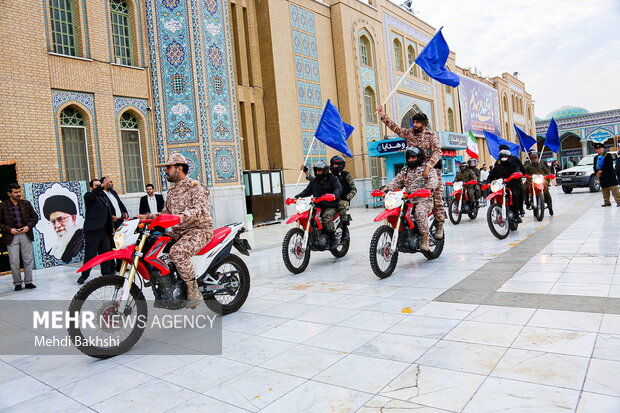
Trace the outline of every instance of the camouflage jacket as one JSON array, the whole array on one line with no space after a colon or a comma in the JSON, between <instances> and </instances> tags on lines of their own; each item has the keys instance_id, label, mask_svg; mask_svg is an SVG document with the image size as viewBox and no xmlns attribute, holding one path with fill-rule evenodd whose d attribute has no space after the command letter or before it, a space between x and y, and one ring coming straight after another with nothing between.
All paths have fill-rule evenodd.
<instances>
[{"instance_id":1,"label":"camouflage jacket","mask_svg":"<svg viewBox=\"0 0 620 413\"><path fill-rule=\"evenodd\" d=\"M411 129L402 128L392 121L388 116L384 114L380 118L386 125L389 128L399 136L407 141L407 146L416 146L423 150L425 157L425 164L430 166L432 168L439 162L442 156L442 151L438 135L433 131L426 129L421 133L416 133Z\"/></svg>"},{"instance_id":2,"label":"camouflage jacket","mask_svg":"<svg viewBox=\"0 0 620 413\"><path fill-rule=\"evenodd\" d=\"M457 182L461 181L463 182L467 182L471 180L478 180L473 170L469 169L464 170L466 171L461 171L457 173L455 178L454 181Z\"/></svg>"},{"instance_id":3,"label":"camouflage jacket","mask_svg":"<svg viewBox=\"0 0 620 413\"><path fill-rule=\"evenodd\" d=\"M470 170L475 174L477 182L478 181L480 181L480 170L476 167L473 168L469 167L469 171Z\"/></svg>"},{"instance_id":4,"label":"camouflage jacket","mask_svg":"<svg viewBox=\"0 0 620 413\"><path fill-rule=\"evenodd\" d=\"M550 174L548 167L543 163L539 163L535 164L529 161L526 161L524 165L525 170L527 175L541 174L542 175L546 176Z\"/></svg>"},{"instance_id":5,"label":"camouflage jacket","mask_svg":"<svg viewBox=\"0 0 620 413\"><path fill-rule=\"evenodd\" d=\"M183 214L185 218L180 224L174 227L174 233L182 233L192 229L208 229L212 228L212 220L210 211L209 192L208 188L199 181L189 178L185 178L172 186L168 191L162 213L179 215Z\"/></svg>"},{"instance_id":6,"label":"camouflage jacket","mask_svg":"<svg viewBox=\"0 0 620 413\"><path fill-rule=\"evenodd\" d=\"M424 167L420 166L421 167L414 168L404 167L392 180L385 188L386 191L396 191L402 189L409 193L415 192L420 189L425 189L432 190L437 187L439 182L438 179L437 174L432 172L425 179L423 176ZM414 198L414 202L418 202L418 200L425 198ZM433 200L429 196L428 200Z\"/></svg>"}]
</instances>

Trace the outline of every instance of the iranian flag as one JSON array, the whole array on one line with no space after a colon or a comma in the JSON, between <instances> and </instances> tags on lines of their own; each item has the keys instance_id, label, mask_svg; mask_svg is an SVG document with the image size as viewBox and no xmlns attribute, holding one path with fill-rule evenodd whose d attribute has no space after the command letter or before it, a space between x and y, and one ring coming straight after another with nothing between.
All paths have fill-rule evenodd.
<instances>
[{"instance_id":1,"label":"iranian flag","mask_svg":"<svg viewBox=\"0 0 620 413\"><path fill-rule=\"evenodd\" d=\"M469 131L469 136L467 142L467 146L466 153L472 158L478 159L479 157L479 153L477 140L471 131Z\"/></svg>"}]
</instances>

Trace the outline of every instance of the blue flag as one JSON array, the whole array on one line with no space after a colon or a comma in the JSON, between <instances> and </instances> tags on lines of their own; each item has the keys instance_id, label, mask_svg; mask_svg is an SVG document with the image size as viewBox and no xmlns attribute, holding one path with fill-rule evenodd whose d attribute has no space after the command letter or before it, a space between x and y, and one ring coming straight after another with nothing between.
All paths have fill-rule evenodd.
<instances>
[{"instance_id":1,"label":"blue flag","mask_svg":"<svg viewBox=\"0 0 620 413\"><path fill-rule=\"evenodd\" d=\"M460 83L460 79L456 74L451 72L445 67L450 51L447 43L441 32L442 26L435 35L418 56L415 61L429 76L439 82L456 88Z\"/></svg>"},{"instance_id":2,"label":"blue flag","mask_svg":"<svg viewBox=\"0 0 620 413\"><path fill-rule=\"evenodd\" d=\"M354 130L354 127L342 121L342 119L337 108L328 99L315 133L316 138L325 144L349 157L353 157L346 141Z\"/></svg>"},{"instance_id":3,"label":"blue flag","mask_svg":"<svg viewBox=\"0 0 620 413\"><path fill-rule=\"evenodd\" d=\"M514 124L513 125L517 133L518 139L519 137L521 151L526 152L535 144L538 142L532 137L528 135L521 129Z\"/></svg>"},{"instance_id":4,"label":"blue flag","mask_svg":"<svg viewBox=\"0 0 620 413\"><path fill-rule=\"evenodd\" d=\"M552 118L549 125L546 135L545 146L552 150L554 152L558 152L560 147L560 143L558 129L556 121Z\"/></svg>"},{"instance_id":5,"label":"blue flag","mask_svg":"<svg viewBox=\"0 0 620 413\"><path fill-rule=\"evenodd\" d=\"M520 146L512 142L506 140L494 134L484 130L484 135L486 139L487 145L489 152L494 159L499 159L500 145L507 145L512 155L519 157Z\"/></svg>"}]
</instances>

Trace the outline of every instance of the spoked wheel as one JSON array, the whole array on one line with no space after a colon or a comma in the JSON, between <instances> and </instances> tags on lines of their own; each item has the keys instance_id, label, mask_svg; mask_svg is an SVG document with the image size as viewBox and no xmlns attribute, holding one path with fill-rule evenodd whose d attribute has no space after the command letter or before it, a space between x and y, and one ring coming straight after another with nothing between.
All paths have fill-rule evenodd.
<instances>
[{"instance_id":1,"label":"spoked wheel","mask_svg":"<svg viewBox=\"0 0 620 413\"><path fill-rule=\"evenodd\" d=\"M544 196L542 192L534 196L535 197L533 206L533 210L534 216L538 221L542 221L544 217L545 211L545 207Z\"/></svg>"},{"instance_id":2,"label":"spoked wheel","mask_svg":"<svg viewBox=\"0 0 620 413\"><path fill-rule=\"evenodd\" d=\"M445 231L443 238L439 240L435 238L435 234L437 226L437 221L433 221L432 225L429 228L429 251L425 251L421 250L422 254L428 259L434 259L438 258L441 254L443 250L445 241Z\"/></svg>"},{"instance_id":3,"label":"spoked wheel","mask_svg":"<svg viewBox=\"0 0 620 413\"><path fill-rule=\"evenodd\" d=\"M478 214L479 210L478 202L476 200L472 205L470 211L468 211L468 215L471 220L476 219Z\"/></svg>"},{"instance_id":4,"label":"spoked wheel","mask_svg":"<svg viewBox=\"0 0 620 413\"><path fill-rule=\"evenodd\" d=\"M457 225L460 223L462 216L462 212L459 207L460 203L460 199L453 198L449 200L448 205L448 212L449 218L452 223L452 224Z\"/></svg>"},{"instance_id":5,"label":"spoked wheel","mask_svg":"<svg viewBox=\"0 0 620 413\"><path fill-rule=\"evenodd\" d=\"M250 278L249 271L244 261L239 257L231 253L227 258L211 271L211 278L218 280L219 285L225 286L216 292L203 293L203 297L206 304L209 309L219 314L224 315L236 312L245 302L248 296L250 288Z\"/></svg>"},{"instance_id":6,"label":"spoked wheel","mask_svg":"<svg viewBox=\"0 0 620 413\"><path fill-rule=\"evenodd\" d=\"M383 279L389 277L393 272L396 266L398 259L398 248L395 249L393 253L390 252L393 239L393 228L387 225L382 225L374 233L371 240L369 254L371 267L376 276Z\"/></svg>"},{"instance_id":7,"label":"spoked wheel","mask_svg":"<svg viewBox=\"0 0 620 413\"><path fill-rule=\"evenodd\" d=\"M282 254L285 265L288 270L294 274L298 274L306 270L309 263L310 255L310 249L306 248L304 252L303 245L304 231L300 228L293 228L288 231L284 238L282 249Z\"/></svg>"},{"instance_id":8,"label":"spoked wheel","mask_svg":"<svg viewBox=\"0 0 620 413\"><path fill-rule=\"evenodd\" d=\"M509 235L510 231L508 217L504 216L501 205L497 204L491 204L487 211L487 222L490 230L495 237L499 239L505 239Z\"/></svg>"},{"instance_id":9,"label":"spoked wheel","mask_svg":"<svg viewBox=\"0 0 620 413\"><path fill-rule=\"evenodd\" d=\"M346 241L341 241L336 249L332 250L330 250L331 253L334 257L339 258L344 257L348 252L350 245L350 234ZM341 238L342 240L343 229L344 231L344 226L341 226L336 229L336 236Z\"/></svg>"},{"instance_id":10,"label":"spoked wheel","mask_svg":"<svg viewBox=\"0 0 620 413\"><path fill-rule=\"evenodd\" d=\"M122 354L132 348L142 335L146 326L148 314L147 305L142 291L134 284L130 290L130 297L123 297L122 308L118 307L123 284L126 281L124 277L107 275L96 278L85 285L77 292L70 304L68 310L71 316L75 318L69 322L68 332L76 348L86 355L97 358L107 358ZM89 327L84 323L77 323L85 316L79 316L79 313L89 313L94 315L94 329Z\"/></svg>"}]
</instances>

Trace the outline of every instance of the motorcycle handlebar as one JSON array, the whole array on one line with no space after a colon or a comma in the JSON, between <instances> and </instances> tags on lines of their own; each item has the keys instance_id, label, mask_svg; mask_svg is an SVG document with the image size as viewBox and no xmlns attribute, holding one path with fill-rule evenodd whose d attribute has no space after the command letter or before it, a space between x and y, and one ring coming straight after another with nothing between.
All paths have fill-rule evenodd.
<instances>
[{"instance_id":1,"label":"motorcycle handlebar","mask_svg":"<svg viewBox=\"0 0 620 413\"><path fill-rule=\"evenodd\" d=\"M475 180L470 180L472 181L465 182L464 185L476 185L478 182Z\"/></svg>"},{"instance_id":2,"label":"motorcycle handlebar","mask_svg":"<svg viewBox=\"0 0 620 413\"><path fill-rule=\"evenodd\" d=\"M285 202L286 206L287 205L295 204L296 203L296 199L292 198L287 198Z\"/></svg>"}]
</instances>

